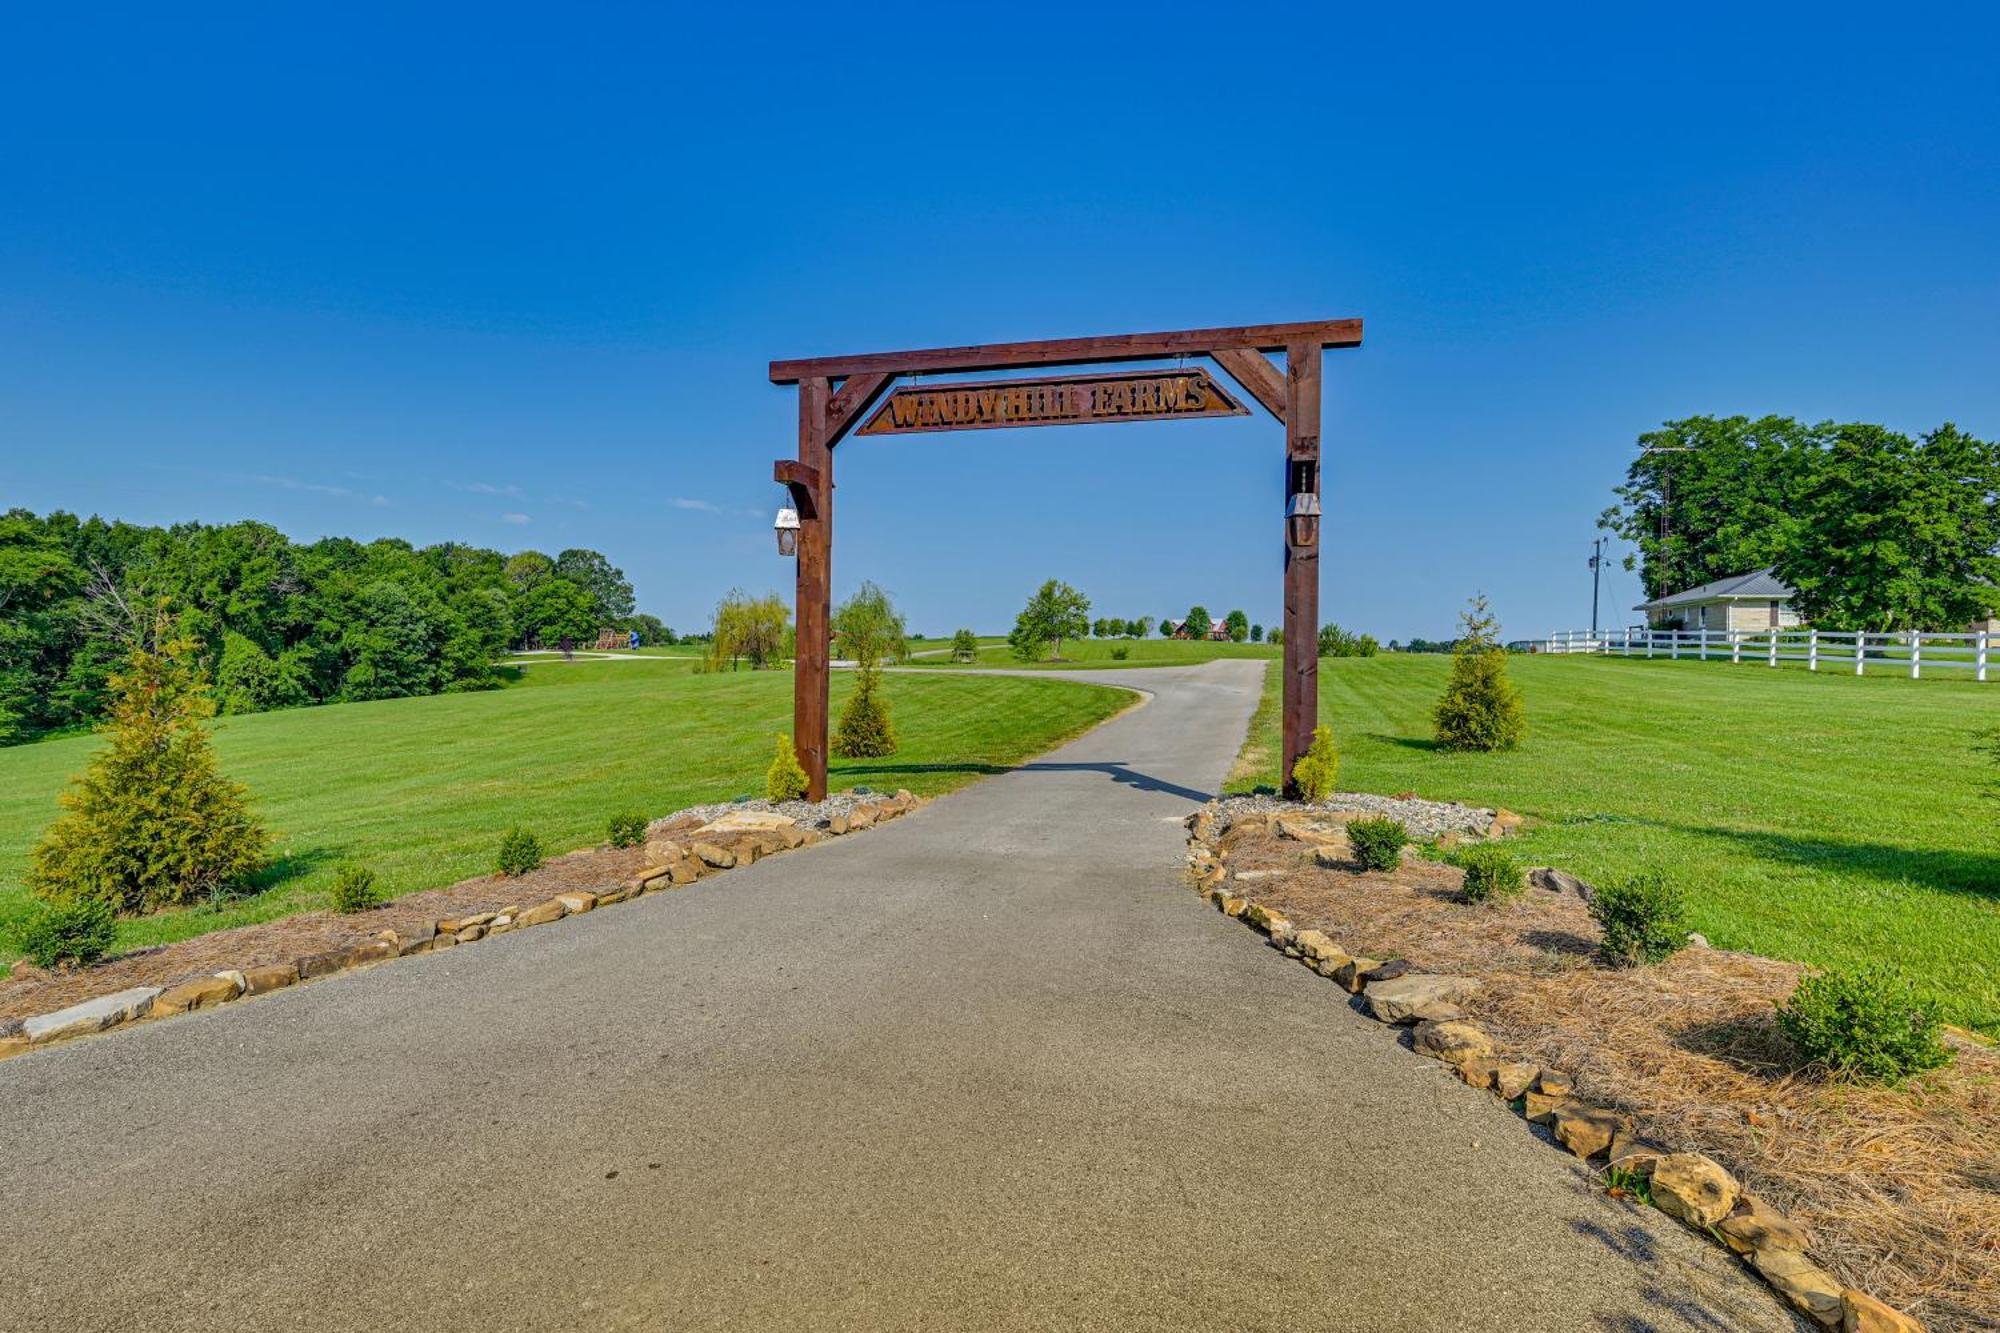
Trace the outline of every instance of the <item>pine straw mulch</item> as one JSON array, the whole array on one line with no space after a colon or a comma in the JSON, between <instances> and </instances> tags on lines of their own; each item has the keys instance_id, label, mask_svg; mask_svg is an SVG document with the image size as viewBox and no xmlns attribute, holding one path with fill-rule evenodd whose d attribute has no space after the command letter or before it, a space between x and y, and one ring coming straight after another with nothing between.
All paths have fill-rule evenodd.
<instances>
[{"instance_id":1,"label":"pine straw mulch","mask_svg":"<svg viewBox=\"0 0 2000 1333\"><path fill-rule=\"evenodd\" d=\"M1658 967L1611 971L1594 960L1599 931L1582 900L1537 889L1494 909L1456 903L1460 871L1415 860L1391 875L1319 868L1300 843L1248 831L1227 840L1230 870L1284 869L1284 875L1246 881L1233 890L1281 911L1300 929L1318 928L1352 954L1484 978L1483 992L1462 1006L1508 1052L1572 1074L1582 1100L1630 1113L1640 1134L1670 1149L1704 1152L1810 1231L1813 1257L1837 1277L1924 1320L1934 1332L2000 1328L2000 1051L1953 1036L1954 1064L1896 1090L1852 1085L1790 1072L1795 1056L1774 1020L1775 1003L1790 996L1801 967L1741 953L1691 947Z\"/></svg>"},{"instance_id":2,"label":"pine straw mulch","mask_svg":"<svg viewBox=\"0 0 2000 1333\"><path fill-rule=\"evenodd\" d=\"M602 847L555 856L538 869L518 878L484 876L398 898L382 907L350 915L313 911L220 931L115 957L83 970L12 982L0 974L0 1021L48 1013L102 995L137 986L167 986L220 971L276 964L369 941L385 928L406 932L437 920L495 910L512 905L529 906L568 890L603 891L642 869L643 850Z\"/></svg>"}]
</instances>

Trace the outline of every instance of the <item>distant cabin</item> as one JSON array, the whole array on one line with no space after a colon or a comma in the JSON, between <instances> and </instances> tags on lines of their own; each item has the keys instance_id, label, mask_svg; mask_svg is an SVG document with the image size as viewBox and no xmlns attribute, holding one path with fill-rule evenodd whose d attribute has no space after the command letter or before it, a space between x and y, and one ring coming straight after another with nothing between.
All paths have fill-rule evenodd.
<instances>
[{"instance_id":1,"label":"distant cabin","mask_svg":"<svg viewBox=\"0 0 2000 1333\"><path fill-rule=\"evenodd\" d=\"M1212 641L1228 641L1229 637L1226 625L1223 621L1211 619L1211 626L1206 638ZM1185 620L1179 621L1166 621L1171 638L1184 640L1190 637Z\"/></svg>"},{"instance_id":2,"label":"distant cabin","mask_svg":"<svg viewBox=\"0 0 2000 1333\"><path fill-rule=\"evenodd\" d=\"M1797 626L1803 623L1793 606L1795 590L1777 578L1770 568L1728 577L1640 604L1635 609L1645 613L1649 627L1656 629L1701 630L1758 633Z\"/></svg>"}]
</instances>

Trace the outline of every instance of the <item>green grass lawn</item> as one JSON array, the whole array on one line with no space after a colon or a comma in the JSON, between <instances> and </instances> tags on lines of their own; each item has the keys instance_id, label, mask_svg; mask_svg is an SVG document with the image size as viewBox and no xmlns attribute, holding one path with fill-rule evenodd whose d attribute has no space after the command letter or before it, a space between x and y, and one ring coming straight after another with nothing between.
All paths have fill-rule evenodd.
<instances>
[{"instance_id":1,"label":"green grass lawn","mask_svg":"<svg viewBox=\"0 0 2000 1333\"><path fill-rule=\"evenodd\" d=\"M657 816L688 805L761 793L778 732L791 728L791 672L693 673L692 662L547 662L522 669L515 687L499 691L339 705L223 719L216 726L216 746L226 772L248 786L281 856L261 893L233 903L122 922L118 945L123 950L325 906L334 864L353 858L374 867L390 894L409 893L491 870L501 832L518 821L535 831L553 852L600 841L610 813L628 808ZM890 759L834 762L830 784L935 794L966 784L981 773L1038 754L1124 707L1133 696L1110 688L1006 678L896 675L883 682L902 748ZM88 735L0 750L0 964L18 956L10 928L31 905L20 883L33 842L57 812L56 795L99 742ZM831 686L836 711L852 687L851 674L836 672Z\"/></svg>"},{"instance_id":2,"label":"green grass lawn","mask_svg":"<svg viewBox=\"0 0 2000 1333\"><path fill-rule=\"evenodd\" d=\"M1524 747L1506 755L1448 755L1431 749L1429 715L1450 662L1443 656L1389 655L1320 662L1321 715L1340 741L1342 789L1419 795L1510 808L1542 821L1519 841L1522 856L1602 881L1655 865L1687 887L1694 923L1716 946L1827 966L1880 961L1895 965L1943 1004L1950 1020L2000 1036L2000 762L1991 749L2000 720L2000 685L1779 671L1729 664L1544 656L1509 658L1531 725ZM1273 670L1234 787L1276 783L1276 674Z\"/></svg>"},{"instance_id":3,"label":"green grass lawn","mask_svg":"<svg viewBox=\"0 0 2000 1333\"><path fill-rule=\"evenodd\" d=\"M1015 659L1005 639L982 639L976 662L969 664L951 662L948 655L913 657L909 664L946 670L974 666L981 668L1090 669L1183 666L1224 658L1258 658L1275 660L1281 656L1281 649L1273 645L1155 638L1147 639L1089 639L1064 641L1060 660L1025 664ZM1122 647L1128 652L1124 661L1112 657L1113 651Z\"/></svg>"}]
</instances>

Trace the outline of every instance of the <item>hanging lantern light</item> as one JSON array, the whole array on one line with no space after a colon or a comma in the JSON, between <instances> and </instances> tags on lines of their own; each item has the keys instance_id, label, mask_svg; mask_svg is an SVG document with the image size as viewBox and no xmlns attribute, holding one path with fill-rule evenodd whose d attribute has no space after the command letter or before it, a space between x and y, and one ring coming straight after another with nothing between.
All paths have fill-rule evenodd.
<instances>
[{"instance_id":1,"label":"hanging lantern light","mask_svg":"<svg viewBox=\"0 0 2000 1333\"><path fill-rule=\"evenodd\" d=\"M1291 545L1296 548L1310 547L1317 543L1321 507L1320 498L1317 494L1309 492L1298 492L1289 497L1287 509L1288 529Z\"/></svg>"},{"instance_id":2,"label":"hanging lantern light","mask_svg":"<svg viewBox=\"0 0 2000 1333\"><path fill-rule=\"evenodd\" d=\"M774 529L780 554L789 557L797 555L800 524L798 510L786 505L777 511Z\"/></svg>"}]
</instances>

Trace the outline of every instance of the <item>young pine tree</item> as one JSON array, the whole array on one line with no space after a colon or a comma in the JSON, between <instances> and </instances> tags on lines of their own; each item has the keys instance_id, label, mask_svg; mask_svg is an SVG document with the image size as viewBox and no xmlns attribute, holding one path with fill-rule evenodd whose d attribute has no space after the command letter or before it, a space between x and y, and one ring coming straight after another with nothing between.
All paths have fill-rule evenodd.
<instances>
[{"instance_id":1,"label":"young pine tree","mask_svg":"<svg viewBox=\"0 0 2000 1333\"><path fill-rule=\"evenodd\" d=\"M895 753L897 745L888 709L879 694L879 671L872 667L856 671L856 688L841 713L832 746L833 753L846 758L880 757Z\"/></svg>"},{"instance_id":2,"label":"young pine tree","mask_svg":"<svg viewBox=\"0 0 2000 1333\"><path fill-rule=\"evenodd\" d=\"M1500 751L1514 748L1525 737L1526 723L1519 695L1506 672L1506 653L1497 640L1497 624L1483 595L1475 596L1461 619L1461 632L1444 692L1434 710L1435 738L1438 748L1448 751Z\"/></svg>"},{"instance_id":3,"label":"young pine tree","mask_svg":"<svg viewBox=\"0 0 2000 1333\"><path fill-rule=\"evenodd\" d=\"M860 590L834 613L832 625L843 648L856 662L856 689L841 713L832 747L834 754L850 758L878 757L893 754L897 747L888 709L880 694L880 664L885 660L899 660L907 654L905 622L885 592L871 582L864 582Z\"/></svg>"},{"instance_id":4,"label":"young pine tree","mask_svg":"<svg viewBox=\"0 0 2000 1333\"><path fill-rule=\"evenodd\" d=\"M88 897L132 913L190 902L241 881L264 861L269 838L247 809L245 789L221 775L203 722L215 712L192 640L178 639L135 647L122 674L112 677L107 744L59 800L65 809L35 849L27 884L36 895L53 903Z\"/></svg>"}]
</instances>

